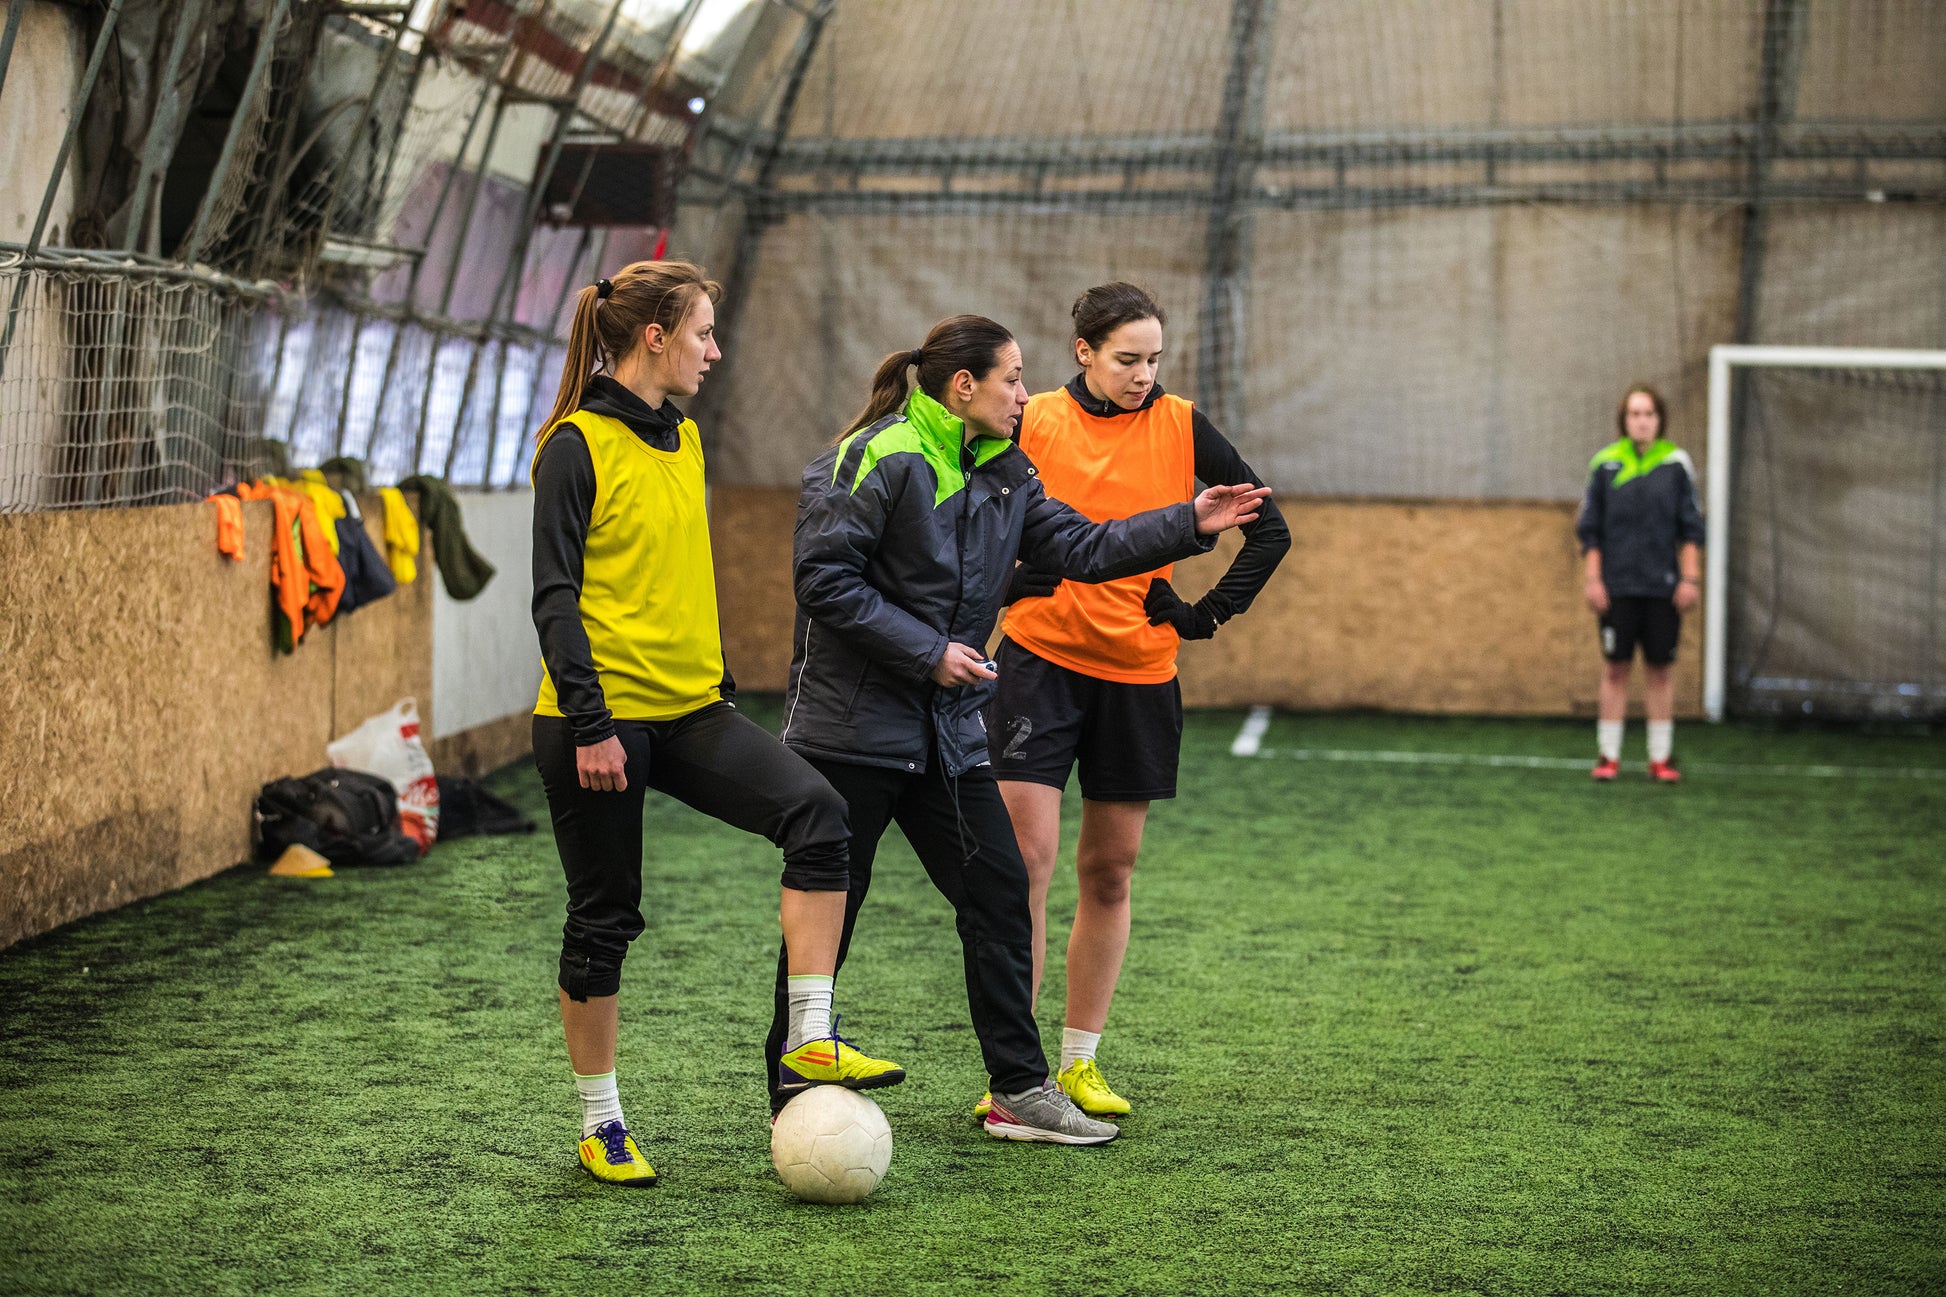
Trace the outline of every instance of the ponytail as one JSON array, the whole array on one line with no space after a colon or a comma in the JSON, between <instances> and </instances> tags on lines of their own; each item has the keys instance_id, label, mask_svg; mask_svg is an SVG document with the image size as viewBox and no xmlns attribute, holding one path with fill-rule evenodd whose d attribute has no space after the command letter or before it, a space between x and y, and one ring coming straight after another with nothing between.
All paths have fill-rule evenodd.
<instances>
[{"instance_id":1,"label":"ponytail","mask_svg":"<svg viewBox=\"0 0 1946 1297\"><path fill-rule=\"evenodd\" d=\"M551 412L540 427L537 440L544 441L548 431L581 406L587 384L598 362L596 335L596 310L600 303L597 287L590 285L581 290L577 295L557 397Z\"/></svg>"},{"instance_id":2,"label":"ponytail","mask_svg":"<svg viewBox=\"0 0 1946 1297\"><path fill-rule=\"evenodd\" d=\"M702 295L718 301L722 289L700 266L684 261L636 261L578 293L555 404L537 434L537 451L554 427L582 406L589 380L599 370L611 371L640 344L647 327L660 324L666 334L674 335Z\"/></svg>"},{"instance_id":3,"label":"ponytail","mask_svg":"<svg viewBox=\"0 0 1946 1297\"><path fill-rule=\"evenodd\" d=\"M860 430L903 408L909 393L906 370L919 364L923 354L920 348L888 354L877 368L873 376L871 394L865 407L854 419L841 436Z\"/></svg>"},{"instance_id":4,"label":"ponytail","mask_svg":"<svg viewBox=\"0 0 1946 1297\"><path fill-rule=\"evenodd\" d=\"M1000 352L1014 337L1005 327L988 318L975 315L960 315L938 322L928 334L922 347L888 354L874 373L871 394L866 406L839 437L845 436L871 425L903 408L908 398L907 368L916 368L919 389L939 401L954 375L965 369L977 380L984 379L997 365Z\"/></svg>"}]
</instances>

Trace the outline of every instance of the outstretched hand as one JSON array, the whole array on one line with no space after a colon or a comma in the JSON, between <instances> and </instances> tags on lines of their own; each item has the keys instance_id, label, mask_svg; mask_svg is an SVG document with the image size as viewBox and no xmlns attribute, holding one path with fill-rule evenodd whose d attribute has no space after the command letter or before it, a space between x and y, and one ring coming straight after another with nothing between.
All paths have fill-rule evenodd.
<instances>
[{"instance_id":1,"label":"outstretched hand","mask_svg":"<svg viewBox=\"0 0 1946 1297\"><path fill-rule=\"evenodd\" d=\"M1251 523L1259 516L1261 504L1272 494L1271 488L1255 486L1248 483L1230 486L1211 486L1198 495L1194 502L1197 534L1206 536L1215 535L1229 528Z\"/></svg>"}]
</instances>

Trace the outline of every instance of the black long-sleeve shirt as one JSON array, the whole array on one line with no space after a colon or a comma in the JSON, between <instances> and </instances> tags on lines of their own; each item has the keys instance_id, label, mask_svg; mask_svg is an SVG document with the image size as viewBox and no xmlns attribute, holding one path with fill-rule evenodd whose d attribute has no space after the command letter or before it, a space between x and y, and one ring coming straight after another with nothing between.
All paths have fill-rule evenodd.
<instances>
[{"instance_id":1,"label":"black long-sleeve shirt","mask_svg":"<svg viewBox=\"0 0 1946 1297\"><path fill-rule=\"evenodd\" d=\"M1226 572L1204 598L1204 604L1218 625L1247 610L1291 547L1290 531L1273 498L1264 500L1256 520L1240 528L1245 542ZM1227 439L1198 407L1192 411L1194 475L1203 486L1261 485L1262 480ZM1159 384L1152 386L1140 407L1133 411L1092 395L1082 374L1077 373L1065 387L1082 410L1095 417L1113 418L1136 413L1154 404L1165 392Z\"/></svg>"}]
</instances>

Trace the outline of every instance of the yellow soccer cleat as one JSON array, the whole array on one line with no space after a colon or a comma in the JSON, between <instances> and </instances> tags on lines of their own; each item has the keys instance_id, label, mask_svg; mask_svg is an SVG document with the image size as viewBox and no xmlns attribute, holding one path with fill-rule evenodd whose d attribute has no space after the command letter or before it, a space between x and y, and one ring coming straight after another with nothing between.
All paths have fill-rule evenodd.
<instances>
[{"instance_id":1,"label":"yellow soccer cleat","mask_svg":"<svg viewBox=\"0 0 1946 1297\"><path fill-rule=\"evenodd\" d=\"M992 1107L992 1094L989 1089L974 1106L972 1112L974 1119L984 1121Z\"/></svg>"},{"instance_id":2,"label":"yellow soccer cleat","mask_svg":"<svg viewBox=\"0 0 1946 1297\"><path fill-rule=\"evenodd\" d=\"M837 1085L856 1090L895 1086L905 1079L905 1071L894 1063L865 1055L837 1034L835 1021L832 1036L809 1040L783 1055L779 1063L779 1091L786 1094L798 1092L816 1085Z\"/></svg>"},{"instance_id":3,"label":"yellow soccer cleat","mask_svg":"<svg viewBox=\"0 0 1946 1297\"><path fill-rule=\"evenodd\" d=\"M1060 1087L1084 1113L1096 1118L1127 1115L1131 1109L1130 1103L1109 1088L1094 1058L1078 1058L1059 1072L1057 1080Z\"/></svg>"},{"instance_id":4,"label":"yellow soccer cleat","mask_svg":"<svg viewBox=\"0 0 1946 1297\"><path fill-rule=\"evenodd\" d=\"M604 1183L628 1187L643 1187L656 1185L658 1177L641 1153L626 1126L620 1120L612 1120L598 1127L595 1132L580 1142L579 1154L582 1165L595 1178Z\"/></svg>"}]
</instances>

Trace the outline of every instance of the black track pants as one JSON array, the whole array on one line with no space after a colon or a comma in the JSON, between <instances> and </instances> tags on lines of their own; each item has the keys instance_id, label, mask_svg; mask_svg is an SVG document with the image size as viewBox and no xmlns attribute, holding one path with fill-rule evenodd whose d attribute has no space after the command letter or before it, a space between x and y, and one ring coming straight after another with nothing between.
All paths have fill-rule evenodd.
<instances>
[{"instance_id":1,"label":"black track pants","mask_svg":"<svg viewBox=\"0 0 1946 1297\"><path fill-rule=\"evenodd\" d=\"M533 726L535 760L543 782L569 893L558 984L576 1001L617 994L628 944L645 929L640 907L644 796L651 787L723 822L767 838L784 851L784 886L807 891L846 889L848 827L843 800L811 765L729 704L717 703L672 721L615 721L626 758L624 791L592 791L579 786L574 740L565 718L535 716Z\"/></svg>"},{"instance_id":2,"label":"black track pants","mask_svg":"<svg viewBox=\"0 0 1946 1297\"><path fill-rule=\"evenodd\" d=\"M898 823L936 887L953 906L962 947L970 1013L994 1091L1015 1093L1044 1083L1048 1069L1032 1007L1032 950L1027 875L1009 816L989 769L982 767L952 781L936 766L925 774L814 759L810 762L846 800L851 824L850 883L838 965L842 967L869 884L877 846L889 823ZM764 1051L773 1108L780 1106L776 1070L788 1032L787 965L780 949L773 1021Z\"/></svg>"}]
</instances>

